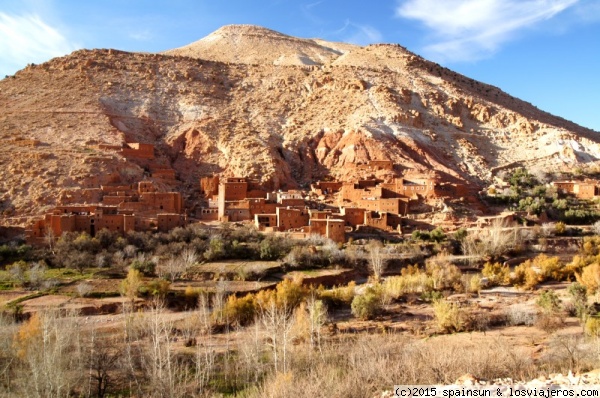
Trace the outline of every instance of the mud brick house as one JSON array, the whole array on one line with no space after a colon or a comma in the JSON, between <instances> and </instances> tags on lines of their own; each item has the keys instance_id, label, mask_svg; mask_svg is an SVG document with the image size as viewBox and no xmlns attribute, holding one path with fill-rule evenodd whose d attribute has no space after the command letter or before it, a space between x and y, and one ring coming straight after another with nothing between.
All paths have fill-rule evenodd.
<instances>
[{"instance_id":1,"label":"mud brick house","mask_svg":"<svg viewBox=\"0 0 600 398\"><path fill-rule=\"evenodd\" d=\"M345 242L345 234L346 230L345 225L345 221L340 219L327 218L323 219L311 219L310 221L309 230L311 234L318 234L326 237L334 241L334 242L341 243Z\"/></svg>"},{"instance_id":2,"label":"mud brick house","mask_svg":"<svg viewBox=\"0 0 600 398\"><path fill-rule=\"evenodd\" d=\"M393 171L393 165L392 161L388 160L371 160L364 164L356 164L357 169L364 171L370 172L374 172L382 170Z\"/></svg>"},{"instance_id":3,"label":"mud brick house","mask_svg":"<svg viewBox=\"0 0 600 398\"><path fill-rule=\"evenodd\" d=\"M319 181L316 183L311 185L311 192L317 195L324 195L333 194L339 192L343 186L343 182L331 181Z\"/></svg>"},{"instance_id":4,"label":"mud brick house","mask_svg":"<svg viewBox=\"0 0 600 398\"><path fill-rule=\"evenodd\" d=\"M106 229L123 234L132 231L141 231L156 230L165 232L173 228L186 225L187 219L184 214L182 198L180 192L159 192L151 181L142 181L137 184L137 189L128 185L101 186L102 199L99 204L57 206L41 219L35 221L26 231L26 236L28 243L37 244L42 243L45 236L50 233L57 237L66 232L85 232L92 236L102 229Z\"/></svg>"},{"instance_id":5,"label":"mud brick house","mask_svg":"<svg viewBox=\"0 0 600 398\"><path fill-rule=\"evenodd\" d=\"M122 145L116 145L100 144L95 147L100 150L116 152L126 158L131 159L143 159L150 160L154 159L154 145L150 144L138 143L126 143Z\"/></svg>"},{"instance_id":6,"label":"mud brick house","mask_svg":"<svg viewBox=\"0 0 600 398\"><path fill-rule=\"evenodd\" d=\"M277 225L280 231L284 231L297 228L300 228L304 226L308 226L310 218L309 212L305 209L299 209L287 207L287 208L278 207L276 210L277 221Z\"/></svg>"},{"instance_id":7,"label":"mud brick house","mask_svg":"<svg viewBox=\"0 0 600 398\"><path fill-rule=\"evenodd\" d=\"M600 196L600 182L596 180L586 180L584 181L560 181L552 182L552 186L554 186L559 192L567 194L571 194L575 196L580 199L591 199L595 197Z\"/></svg>"}]
</instances>

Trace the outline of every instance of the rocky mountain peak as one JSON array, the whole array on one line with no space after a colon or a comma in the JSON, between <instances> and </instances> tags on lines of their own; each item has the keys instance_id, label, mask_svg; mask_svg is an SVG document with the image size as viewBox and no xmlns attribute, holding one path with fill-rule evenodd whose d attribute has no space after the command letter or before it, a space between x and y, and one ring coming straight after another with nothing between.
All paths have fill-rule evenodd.
<instances>
[{"instance_id":1,"label":"rocky mountain peak","mask_svg":"<svg viewBox=\"0 0 600 398\"><path fill-rule=\"evenodd\" d=\"M226 25L203 38L193 43L176 49L165 51L164 54L185 56L193 58L207 59L229 63L282 65L319 65L328 64L355 46L343 43L333 43L317 39L303 39L290 36L263 27L252 25Z\"/></svg>"}]
</instances>

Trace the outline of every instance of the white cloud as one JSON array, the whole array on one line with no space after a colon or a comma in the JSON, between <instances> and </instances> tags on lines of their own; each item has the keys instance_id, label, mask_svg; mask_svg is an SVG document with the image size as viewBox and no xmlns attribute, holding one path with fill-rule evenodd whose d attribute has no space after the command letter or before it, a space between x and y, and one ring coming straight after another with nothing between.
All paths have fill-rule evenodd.
<instances>
[{"instance_id":1,"label":"white cloud","mask_svg":"<svg viewBox=\"0 0 600 398\"><path fill-rule=\"evenodd\" d=\"M366 45L374 43L381 43L383 39L381 32L369 25L356 24L348 20L347 19L343 27L333 32L334 35L344 35L342 41L358 45Z\"/></svg>"},{"instance_id":2,"label":"white cloud","mask_svg":"<svg viewBox=\"0 0 600 398\"><path fill-rule=\"evenodd\" d=\"M129 37L137 41L148 41L152 39L153 39L154 35L153 34L150 30L146 29L147 30L142 30L135 32L129 33Z\"/></svg>"},{"instance_id":3,"label":"white cloud","mask_svg":"<svg viewBox=\"0 0 600 398\"><path fill-rule=\"evenodd\" d=\"M46 61L50 58L67 54L78 48L76 44L71 42L58 30L48 25L37 15L31 14L15 16L0 12L0 76L13 73L18 69L22 68L29 63L37 63Z\"/></svg>"},{"instance_id":4,"label":"white cloud","mask_svg":"<svg viewBox=\"0 0 600 398\"><path fill-rule=\"evenodd\" d=\"M576 4L580 0L405 0L400 3L396 11L398 16L419 21L431 30L432 34L428 39L430 43L424 49L428 56L441 61L470 61L491 55L523 29L530 28L542 21L550 19L559 13Z\"/></svg>"}]
</instances>

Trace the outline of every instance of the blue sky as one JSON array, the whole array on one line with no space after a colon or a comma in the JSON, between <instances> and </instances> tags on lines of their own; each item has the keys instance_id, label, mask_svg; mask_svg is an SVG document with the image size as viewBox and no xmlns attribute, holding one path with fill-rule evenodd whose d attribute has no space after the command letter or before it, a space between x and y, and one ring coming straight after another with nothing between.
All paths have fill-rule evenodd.
<instances>
[{"instance_id":1,"label":"blue sky","mask_svg":"<svg viewBox=\"0 0 600 398\"><path fill-rule=\"evenodd\" d=\"M201 38L223 25L244 23L264 26L293 36L350 42L363 45L371 43L398 43L416 53L475 79L491 84L542 109L600 132L600 0L380 0L376 1L328 0L94 0L0 0L0 76L11 74L31 62L38 63L80 48L114 48L131 51L160 51L185 45Z\"/></svg>"}]
</instances>

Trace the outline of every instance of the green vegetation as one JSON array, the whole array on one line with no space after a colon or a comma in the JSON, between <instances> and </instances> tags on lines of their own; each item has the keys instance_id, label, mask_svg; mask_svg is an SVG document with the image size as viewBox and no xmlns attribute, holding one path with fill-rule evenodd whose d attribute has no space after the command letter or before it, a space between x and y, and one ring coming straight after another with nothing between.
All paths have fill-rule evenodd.
<instances>
[{"instance_id":1,"label":"green vegetation","mask_svg":"<svg viewBox=\"0 0 600 398\"><path fill-rule=\"evenodd\" d=\"M554 220L560 220L570 224L589 224L600 218L600 212L588 201L560 194L552 187L548 187L534 175L524 168L517 168L503 178L509 183L509 188L501 192L489 192L488 200L493 203L504 204L513 209L539 215L544 212Z\"/></svg>"}]
</instances>

